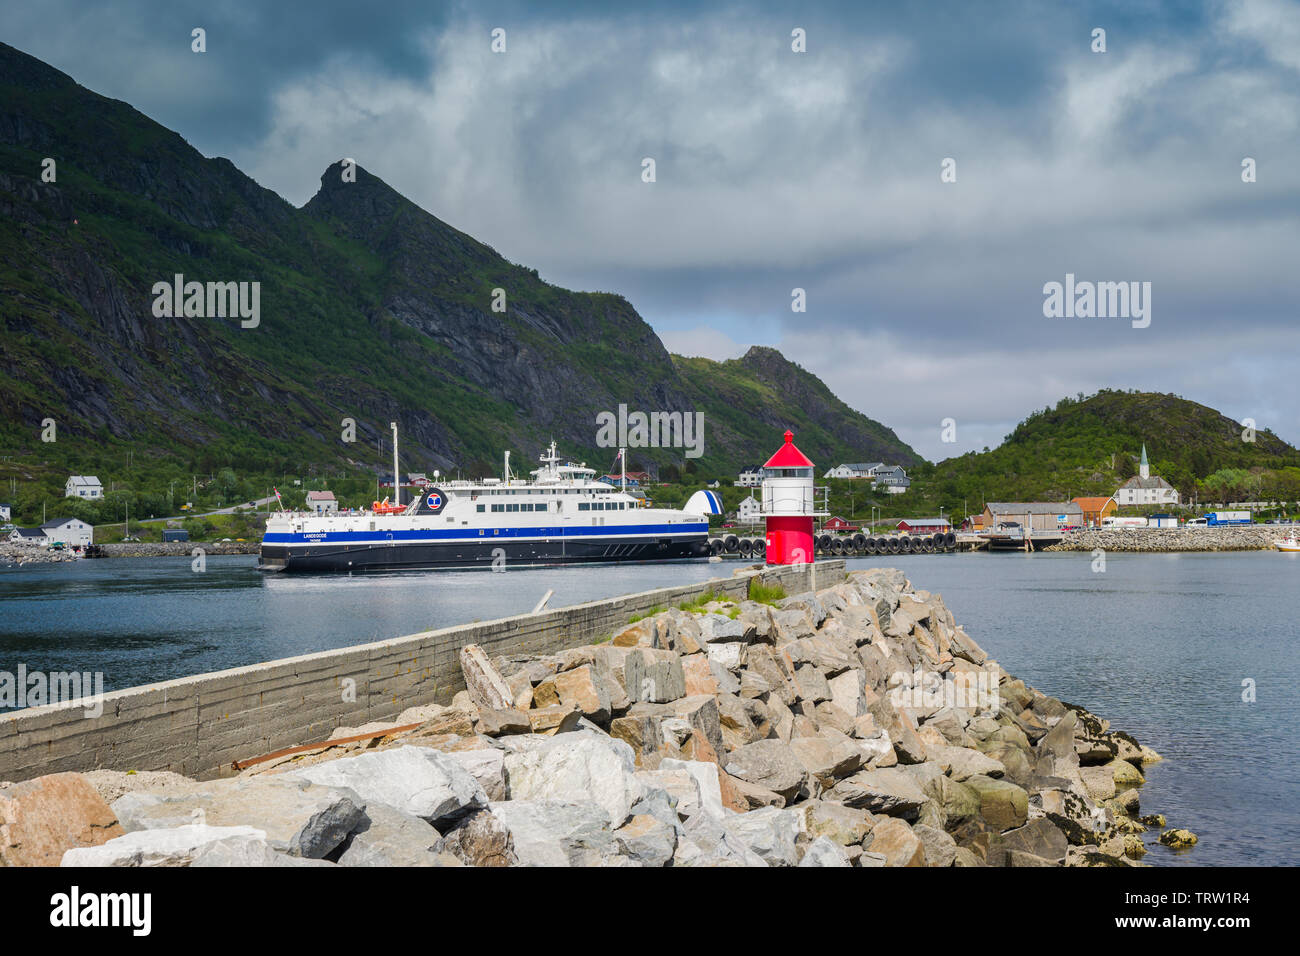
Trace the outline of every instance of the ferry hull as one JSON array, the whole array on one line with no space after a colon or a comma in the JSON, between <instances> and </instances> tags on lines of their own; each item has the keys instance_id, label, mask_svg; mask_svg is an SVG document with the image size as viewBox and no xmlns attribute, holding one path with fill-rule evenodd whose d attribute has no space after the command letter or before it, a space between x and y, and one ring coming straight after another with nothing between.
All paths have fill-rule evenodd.
<instances>
[{"instance_id":1,"label":"ferry hull","mask_svg":"<svg viewBox=\"0 0 1300 956\"><path fill-rule=\"evenodd\" d=\"M269 571L323 573L491 567L497 562L507 568L588 563L641 562L704 557L708 555L707 535L667 539L658 537L581 540L568 539L413 542L334 544L262 544L258 569Z\"/></svg>"}]
</instances>

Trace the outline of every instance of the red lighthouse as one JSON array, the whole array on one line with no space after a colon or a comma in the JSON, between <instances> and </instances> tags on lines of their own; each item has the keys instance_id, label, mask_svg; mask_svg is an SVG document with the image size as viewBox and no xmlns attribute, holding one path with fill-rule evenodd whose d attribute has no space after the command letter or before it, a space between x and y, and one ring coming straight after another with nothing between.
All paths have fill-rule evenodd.
<instances>
[{"instance_id":1,"label":"red lighthouse","mask_svg":"<svg viewBox=\"0 0 1300 956\"><path fill-rule=\"evenodd\" d=\"M766 558L769 565L811 564L814 559L814 518L816 514L814 503L814 465L793 443L793 433L788 430L784 433L785 444L763 465L762 508L766 523Z\"/></svg>"}]
</instances>

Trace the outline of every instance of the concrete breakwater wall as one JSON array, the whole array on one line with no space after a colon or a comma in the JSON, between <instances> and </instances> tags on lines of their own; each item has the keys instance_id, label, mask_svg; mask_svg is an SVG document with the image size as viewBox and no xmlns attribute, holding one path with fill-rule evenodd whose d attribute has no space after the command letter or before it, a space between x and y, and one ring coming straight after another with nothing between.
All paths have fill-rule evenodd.
<instances>
[{"instance_id":1,"label":"concrete breakwater wall","mask_svg":"<svg viewBox=\"0 0 1300 956\"><path fill-rule=\"evenodd\" d=\"M167 770L205 779L229 772L232 762L291 746L327 739L336 728L389 720L409 706L447 703L465 686L458 655L461 646L478 643L491 655L543 654L600 640L628 623L630 617L690 601L707 592L742 600L753 577L796 594L813 585L807 566L759 570L739 569L730 577L647 591L560 609L429 631L382 641L121 690L102 695L102 714L89 716L84 702L58 703L0 716L0 780L16 781L51 773L110 767L122 770ZM822 589L845 580L844 561L823 561L815 566L815 586Z\"/></svg>"},{"instance_id":2,"label":"concrete breakwater wall","mask_svg":"<svg viewBox=\"0 0 1300 956\"><path fill-rule=\"evenodd\" d=\"M1177 551L1204 552L1272 549L1274 541L1285 536L1294 529L1283 526L1252 525L1246 526L1206 527L1172 529L1120 528L1085 530L1067 532L1062 542L1044 549L1050 551L1091 551L1097 549L1116 552L1170 552Z\"/></svg>"}]
</instances>

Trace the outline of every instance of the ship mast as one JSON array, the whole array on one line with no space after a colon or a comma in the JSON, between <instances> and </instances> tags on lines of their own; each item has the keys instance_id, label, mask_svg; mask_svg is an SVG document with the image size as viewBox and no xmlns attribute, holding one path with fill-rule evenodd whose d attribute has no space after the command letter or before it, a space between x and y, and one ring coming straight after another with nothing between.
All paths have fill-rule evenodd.
<instances>
[{"instance_id":1,"label":"ship mast","mask_svg":"<svg viewBox=\"0 0 1300 956\"><path fill-rule=\"evenodd\" d=\"M401 505L400 492L399 458L398 457L398 425L396 421L392 421L390 425L393 437L394 500L395 505Z\"/></svg>"}]
</instances>

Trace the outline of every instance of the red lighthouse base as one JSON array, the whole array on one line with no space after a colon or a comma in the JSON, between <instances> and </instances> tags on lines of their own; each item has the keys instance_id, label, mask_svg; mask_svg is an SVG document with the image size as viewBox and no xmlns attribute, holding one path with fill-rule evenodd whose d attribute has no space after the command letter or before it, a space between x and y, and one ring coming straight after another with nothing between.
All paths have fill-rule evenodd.
<instances>
[{"instance_id":1,"label":"red lighthouse base","mask_svg":"<svg viewBox=\"0 0 1300 956\"><path fill-rule=\"evenodd\" d=\"M814 522L812 516L767 516L766 521L766 563L771 565L813 564L815 544L813 532Z\"/></svg>"}]
</instances>

